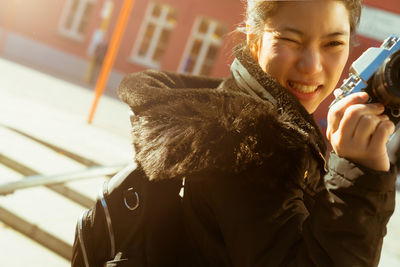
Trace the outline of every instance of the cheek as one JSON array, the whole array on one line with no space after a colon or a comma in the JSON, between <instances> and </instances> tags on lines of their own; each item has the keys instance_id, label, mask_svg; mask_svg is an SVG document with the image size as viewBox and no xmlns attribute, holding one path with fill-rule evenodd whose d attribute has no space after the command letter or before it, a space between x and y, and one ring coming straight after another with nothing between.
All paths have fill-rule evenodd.
<instances>
[{"instance_id":1,"label":"cheek","mask_svg":"<svg viewBox=\"0 0 400 267\"><path fill-rule=\"evenodd\" d=\"M276 48L277 54L277 56L282 63L287 64L293 65L293 64L298 56L298 52L296 50L286 46L281 46Z\"/></svg>"},{"instance_id":2,"label":"cheek","mask_svg":"<svg viewBox=\"0 0 400 267\"><path fill-rule=\"evenodd\" d=\"M331 77L331 80L332 86L336 86L340 78L344 68L347 61L348 55L347 53L343 53L345 54L341 54L330 57L327 62L329 62L329 77Z\"/></svg>"},{"instance_id":3,"label":"cheek","mask_svg":"<svg viewBox=\"0 0 400 267\"><path fill-rule=\"evenodd\" d=\"M291 50L281 46L274 46L268 48L270 49L265 49L263 55L262 61L262 65L263 70L275 78L279 80L283 76L285 76L290 69L293 68L295 57Z\"/></svg>"}]
</instances>

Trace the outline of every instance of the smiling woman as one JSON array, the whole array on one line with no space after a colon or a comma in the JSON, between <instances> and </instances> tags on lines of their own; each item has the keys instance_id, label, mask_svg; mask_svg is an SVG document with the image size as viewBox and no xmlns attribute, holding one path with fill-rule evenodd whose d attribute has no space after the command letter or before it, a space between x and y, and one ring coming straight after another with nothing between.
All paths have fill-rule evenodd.
<instances>
[{"instance_id":1,"label":"smiling woman","mask_svg":"<svg viewBox=\"0 0 400 267\"><path fill-rule=\"evenodd\" d=\"M327 136L334 150L330 156L329 162L325 161L326 144L311 115L324 98L332 92L347 60L361 9L361 0L260 1L248 0L245 32L247 37L246 42L235 47L235 59L231 66L231 76L221 79L152 70L126 75L119 88L119 95L130 107L134 113L131 117L133 138L137 167L150 183L157 185L172 181L183 185L180 189L181 205L175 216L183 221L175 238L167 241L150 228L156 225L165 232L174 226L163 225L168 219L151 220L143 235L149 235L144 246L141 238L131 238L127 249L122 252L129 259L146 259L164 266L377 266L387 223L394 209L395 173L389 162L385 145L394 126L383 113L383 105L369 103L366 93L351 94L334 105L329 113ZM181 245L175 252L170 250L170 243ZM152 265L145 261L141 266ZM166 258L163 251L169 251Z\"/></svg>"},{"instance_id":2,"label":"smiling woman","mask_svg":"<svg viewBox=\"0 0 400 267\"><path fill-rule=\"evenodd\" d=\"M350 32L349 13L344 5L338 1L331 1L314 3L309 0L299 5L293 2L287 2L279 5L276 15L266 20L262 36L255 36L252 32L251 25L248 25L248 32L247 36L251 53L259 63L262 69L276 79L283 86L289 89L298 99L309 113L313 113L319 105L333 90L339 79L348 57L350 44ZM320 21L324 23L314 23Z\"/></svg>"}]
</instances>

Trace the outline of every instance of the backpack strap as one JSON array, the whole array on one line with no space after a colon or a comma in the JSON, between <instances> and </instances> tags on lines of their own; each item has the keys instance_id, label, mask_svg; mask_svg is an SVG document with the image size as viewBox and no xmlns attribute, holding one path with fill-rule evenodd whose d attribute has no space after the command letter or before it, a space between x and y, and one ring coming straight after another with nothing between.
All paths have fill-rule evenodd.
<instances>
[{"instance_id":1,"label":"backpack strap","mask_svg":"<svg viewBox=\"0 0 400 267\"><path fill-rule=\"evenodd\" d=\"M122 186L126 180L137 168L137 164L130 164L120 171L114 176L109 180L105 181L99 193L99 200L104 211L110 244L110 252L109 257L113 259L116 255L116 240L113 226L113 222L108 203L106 199L112 192ZM123 200L126 207L131 211L136 210L139 206L139 196L137 192L133 191L133 187L129 187L124 193ZM132 205L129 199L132 194L138 200Z\"/></svg>"},{"instance_id":2,"label":"backpack strap","mask_svg":"<svg viewBox=\"0 0 400 267\"><path fill-rule=\"evenodd\" d=\"M139 223L138 219L139 213L133 210L139 209L139 196L143 197L146 180L142 171L136 164L130 164L111 178L110 180L105 181L99 192L96 205L82 213L77 221L73 251L73 258L71 266L88 267L92 267L104 262L109 259L114 259L118 251L122 248L128 233L129 235L128 227L132 227L132 222ZM123 261L123 258L118 261ZM121 227L123 229L121 234Z\"/></svg>"},{"instance_id":3,"label":"backpack strap","mask_svg":"<svg viewBox=\"0 0 400 267\"><path fill-rule=\"evenodd\" d=\"M89 262L87 247L85 242L84 231L84 219L86 216L87 211L83 211L77 221L77 230L76 228L77 237L81 250L82 257L83 259L84 267L90 267Z\"/></svg>"},{"instance_id":4,"label":"backpack strap","mask_svg":"<svg viewBox=\"0 0 400 267\"><path fill-rule=\"evenodd\" d=\"M104 213L106 221L107 228L108 230L108 234L110 242L110 252L109 257L112 258L115 256L115 237L112 224L111 216L109 210L108 205L105 199L105 195L109 194L108 193L108 181L105 181L102 188L100 189L99 194L99 198L101 205L103 208Z\"/></svg>"}]
</instances>

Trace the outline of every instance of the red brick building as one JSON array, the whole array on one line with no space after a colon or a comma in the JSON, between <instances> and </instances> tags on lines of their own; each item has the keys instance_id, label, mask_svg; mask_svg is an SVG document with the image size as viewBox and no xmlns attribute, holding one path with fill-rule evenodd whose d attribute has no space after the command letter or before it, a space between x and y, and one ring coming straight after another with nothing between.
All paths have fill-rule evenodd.
<instances>
[{"instance_id":1,"label":"red brick building","mask_svg":"<svg viewBox=\"0 0 400 267\"><path fill-rule=\"evenodd\" d=\"M135 0L135 2L108 85L110 91L114 91L124 74L150 68L216 76L226 76L229 71L228 66L232 60L231 51L233 44L230 34L242 20L243 6L241 0ZM124 0L9 0L0 2L0 56L50 72L75 81L93 82L100 66L95 64L94 59L101 60L111 35ZM364 0L365 7L363 11L358 40L360 45L354 49L350 59L350 63L360 56L365 49L371 46L377 46L388 36L393 33L400 33L400 6L397 0ZM329 98L315 114L318 122L323 129L326 123L325 119L328 105L333 98ZM342 78L348 75L346 70Z\"/></svg>"},{"instance_id":2,"label":"red brick building","mask_svg":"<svg viewBox=\"0 0 400 267\"><path fill-rule=\"evenodd\" d=\"M111 77L109 87L116 87L123 74L151 68L217 76L225 76L228 72L227 66L231 60L230 53L233 44L228 41L230 33L242 19L242 2L235 0L206 1L202 0L164 0L158 1L136 0L133 7ZM91 60L94 56L100 59L109 41L122 5L123 0L18 0L0 2L0 56L44 69L68 78L84 80L90 72Z\"/></svg>"}]
</instances>

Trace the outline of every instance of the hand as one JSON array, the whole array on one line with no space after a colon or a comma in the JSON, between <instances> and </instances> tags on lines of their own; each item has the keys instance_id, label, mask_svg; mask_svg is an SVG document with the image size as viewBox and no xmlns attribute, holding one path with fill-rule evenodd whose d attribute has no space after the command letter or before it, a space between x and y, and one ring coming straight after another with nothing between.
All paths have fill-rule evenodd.
<instances>
[{"instance_id":1,"label":"hand","mask_svg":"<svg viewBox=\"0 0 400 267\"><path fill-rule=\"evenodd\" d=\"M384 106L380 103L366 104L369 98L366 92L350 94L332 106L328 113L328 118L327 137L331 144L336 154L341 157L362 165L371 169L379 171L388 171L390 167L389 157L386 148L386 144L395 127L386 115L382 114L384 110Z\"/></svg>"}]
</instances>

